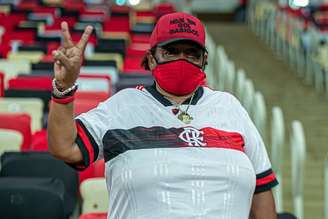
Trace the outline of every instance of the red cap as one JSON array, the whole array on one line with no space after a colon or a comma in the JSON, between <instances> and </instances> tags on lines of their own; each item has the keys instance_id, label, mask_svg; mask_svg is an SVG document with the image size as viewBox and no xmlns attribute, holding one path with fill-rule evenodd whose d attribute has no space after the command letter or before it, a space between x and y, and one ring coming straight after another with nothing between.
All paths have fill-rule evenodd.
<instances>
[{"instance_id":1,"label":"red cap","mask_svg":"<svg viewBox=\"0 0 328 219\"><path fill-rule=\"evenodd\" d=\"M205 49L205 29L203 25L199 19L189 14L180 12L173 13L167 14L161 17L158 21L151 35L150 40L150 45L152 49L155 46L162 46L167 44L173 42L181 40L190 40L195 42Z\"/></svg>"}]
</instances>

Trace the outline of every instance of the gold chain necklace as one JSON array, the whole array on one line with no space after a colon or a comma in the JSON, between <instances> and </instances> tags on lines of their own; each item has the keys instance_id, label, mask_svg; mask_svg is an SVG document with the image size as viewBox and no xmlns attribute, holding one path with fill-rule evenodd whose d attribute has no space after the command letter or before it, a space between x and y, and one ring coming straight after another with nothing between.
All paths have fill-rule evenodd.
<instances>
[{"instance_id":1,"label":"gold chain necklace","mask_svg":"<svg viewBox=\"0 0 328 219\"><path fill-rule=\"evenodd\" d=\"M177 117L179 120L186 124L190 124L193 119L193 117L192 117L187 113L194 97L195 93L192 94L194 95L192 95L190 100L187 106L186 110L182 110L181 107L182 104L178 104L173 101L169 100L174 106L178 111L175 114L173 111L172 109L172 111L175 115L176 114L179 113Z\"/></svg>"}]
</instances>

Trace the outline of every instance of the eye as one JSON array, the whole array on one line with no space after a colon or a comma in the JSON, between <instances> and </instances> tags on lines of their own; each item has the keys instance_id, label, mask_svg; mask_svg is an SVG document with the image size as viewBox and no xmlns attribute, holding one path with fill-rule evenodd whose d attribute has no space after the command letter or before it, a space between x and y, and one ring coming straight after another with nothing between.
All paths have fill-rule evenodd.
<instances>
[{"instance_id":1,"label":"eye","mask_svg":"<svg viewBox=\"0 0 328 219\"><path fill-rule=\"evenodd\" d=\"M202 54L201 51L200 51L196 49L187 49L189 50L185 50L184 52L188 57L196 59L200 59Z\"/></svg>"},{"instance_id":2,"label":"eye","mask_svg":"<svg viewBox=\"0 0 328 219\"><path fill-rule=\"evenodd\" d=\"M165 48L167 56L168 55L177 55L181 52L179 50L173 47L168 47L166 48Z\"/></svg>"}]
</instances>

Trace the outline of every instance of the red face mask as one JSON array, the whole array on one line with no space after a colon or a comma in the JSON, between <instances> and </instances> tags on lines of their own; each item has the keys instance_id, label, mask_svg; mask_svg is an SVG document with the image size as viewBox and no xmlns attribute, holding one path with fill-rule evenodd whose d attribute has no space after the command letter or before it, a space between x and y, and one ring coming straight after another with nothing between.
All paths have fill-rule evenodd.
<instances>
[{"instance_id":1,"label":"red face mask","mask_svg":"<svg viewBox=\"0 0 328 219\"><path fill-rule=\"evenodd\" d=\"M193 64L185 60L181 59L180 60L172 61L164 63L158 63L156 67L153 69L152 73L156 81L161 88L167 92L179 96L183 96L191 93L197 89L197 87L201 85L206 77L205 73L200 68Z\"/></svg>"}]
</instances>

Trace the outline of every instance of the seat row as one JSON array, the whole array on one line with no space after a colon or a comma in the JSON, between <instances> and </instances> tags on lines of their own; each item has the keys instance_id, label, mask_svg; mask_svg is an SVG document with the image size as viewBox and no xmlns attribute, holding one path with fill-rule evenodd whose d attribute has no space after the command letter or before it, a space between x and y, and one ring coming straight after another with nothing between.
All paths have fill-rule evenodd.
<instances>
[{"instance_id":1,"label":"seat row","mask_svg":"<svg viewBox=\"0 0 328 219\"><path fill-rule=\"evenodd\" d=\"M108 207L108 196L106 190L106 185L104 175L104 165L103 161L98 161L86 170L89 175L85 174L80 186L77 172L72 169L62 162L54 158L46 152L6 152L1 157L0 186L0 196L2 197L0 201L0 208L2 212L2 218L47 218L51 219L66 218L73 215L81 209L81 214L86 214L92 212L104 212ZM80 195L83 204L80 207L78 201ZM43 200L47 200L46 204ZM42 208L37 207L42 205Z\"/></svg>"},{"instance_id":2,"label":"seat row","mask_svg":"<svg viewBox=\"0 0 328 219\"><path fill-rule=\"evenodd\" d=\"M279 58L283 59L290 64L291 67L295 69L299 77L303 78L306 84L311 84L319 92L323 92L328 96L328 68L327 64L328 52L328 39L326 35L327 27L327 5L323 4L316 9L314 19L309 19L306 15L312 10L310 7L297 9L287 7L282 9L273 3L265 1L258 4L254 4L250 6L249 23L253 31L269 45Z\"/></svg>"}]
</instances>

